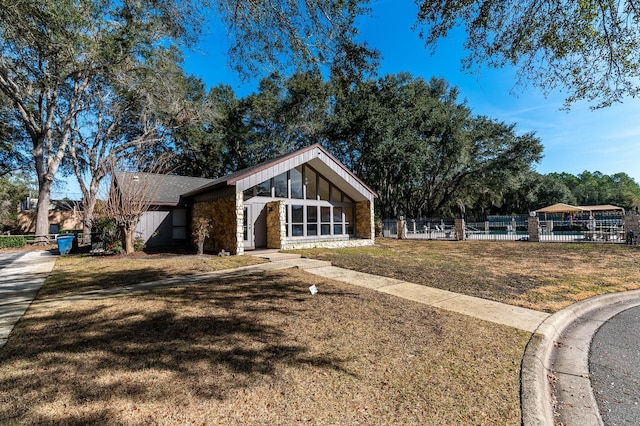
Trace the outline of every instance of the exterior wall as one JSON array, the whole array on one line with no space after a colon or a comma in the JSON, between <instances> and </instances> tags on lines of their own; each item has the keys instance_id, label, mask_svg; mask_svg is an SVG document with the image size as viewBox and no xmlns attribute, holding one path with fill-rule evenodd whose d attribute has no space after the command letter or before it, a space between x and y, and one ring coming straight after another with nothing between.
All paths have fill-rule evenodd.
<instances>
[{"instance_id":1,"label":"exterior wall","mask_svg":"<svg viewBox=\"0 0 640 426\"><path fill-rule=\"evenodd\" d=\"M356 237L359 238L375 241L374 209L373 202L367 200L356 202Z\"/></svg>"},{"instance_id":2,"label":"exterior wall","mask_svg":"<svg viewBox=\"0 0 640 426\"><path fill-rule=\"evenodd\" d=\"M172 226L172 215L170 210L152 210L144 213L140 219L135 231L135 238L142 238L147 248L166 247L173 245Z\"/></svg>"},{"instance_id":3,"label":"exterior wall","mask_svg":"<svg viewBox=\"0 0 640 426\"><path fill-rule=\"evenodd\" d=\"M83 215L81 211L58 211L50 210L48 220L49 224L55 224L59 225L59 231L68 231L77 230L81 231L83 227L82 223ZM35 232L35 220L36 210L24 210L17 213L17 226L22 232L29 233Z\"/></svg>"},{"instance_id":4,"label":"exterior wall","mask_svg":"<svg viewBox=\"0 0 640 426\"><path fill-rule=\"evenodd\" d=\"M280 200L278 201L273 201L266 204L267 212L266 226L267 238L267 248L274 249L281 249L286 237L286 204L284 200Z\"/></svg>"},{"instance_id":5,"label":"exterior wall","mask_svg":"<svg viewBox=\"0 0 640 426\"><path fill-rule=\"evenodd\" d=\"M227 251L233 254L243 254L243 248L242 240L243 236L243 210L242 205L238 208L237 195L233 195L211 201L197 202L193 205L192 214L192 220L201 217L211 220L210 236L205 241L205 250L216 252L223 250ZM242 203L242 195L240 192L240 203Z\"/></svg>"}]
</instances>

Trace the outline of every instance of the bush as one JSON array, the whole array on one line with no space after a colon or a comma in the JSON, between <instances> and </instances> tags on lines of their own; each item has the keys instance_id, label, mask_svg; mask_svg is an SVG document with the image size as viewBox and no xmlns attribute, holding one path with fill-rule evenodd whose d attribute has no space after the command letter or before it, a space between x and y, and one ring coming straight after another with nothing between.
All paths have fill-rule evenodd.
<instances>
[{"instance_id":1,"label":"bush","mask_svg":"<svg viewBox=\"0 0 640 426\"><path fill-rule=\"evenodd\" d=\"M143 251L145 248L146 247L145 242L143 238L137 237L139 238L135 238L134 243L134 251L138 252L139 251Z\"/></svg>"},{"instance_id":2,"label":"bush","mask_svg":"<svg viewBox=\"0 0 640 426\"><path fill-rule=\"evenodd\" d=\"M0 236L0 248L11 248L22 247L26 246L26 241L24 237L20 236Z\"/></svg>"}]
</instances>

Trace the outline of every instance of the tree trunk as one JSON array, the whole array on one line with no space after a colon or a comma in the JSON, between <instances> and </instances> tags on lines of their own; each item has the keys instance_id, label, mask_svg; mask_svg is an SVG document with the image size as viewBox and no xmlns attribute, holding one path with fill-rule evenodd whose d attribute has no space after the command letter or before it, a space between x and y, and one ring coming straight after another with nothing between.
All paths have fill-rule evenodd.
<instances>
[{"instance_id":1,"label":"tree trunk","mask_svg":"<svg viewBox=\"0 0 640 426\"><path fill-rule=\"evenodd\" d=\"M121 227L122 241L125 254L130 254L134 252L134 245L135 225L133 226L127 226Z\"/></svg>"},{"instance_id":2,"label":"tree trunk","mask_svg":"<svg viewBox=\"0 0 640 426\"><path fill-rule=\"evenodd\" d=\"M83 198L83 245L91 245L91 233L94 216L93 214L95 207L97 199L97 192L92 190L92 191L88 193L88 197L85 195Z\"/></svg>"},{"instance_id":3,"label":"tree trunk","mask_svg":"<svg viewBox=\"0 0 640 426\"><path fill-rule=\"evenodd\" d=\"M49 211L51 187L52 182L44 178L39 180L39 193L36 208L35 240L34 245L45 245L49 243Z\"/></svg>"}]
</instances>

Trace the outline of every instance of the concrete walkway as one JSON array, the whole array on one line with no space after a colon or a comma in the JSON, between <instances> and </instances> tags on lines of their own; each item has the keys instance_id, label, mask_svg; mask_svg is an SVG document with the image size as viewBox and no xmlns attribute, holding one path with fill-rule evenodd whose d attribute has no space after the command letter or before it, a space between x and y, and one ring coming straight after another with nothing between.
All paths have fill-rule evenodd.
<instances>
[{"instance_id":1,"label":"concrete walkway","mask_svg":"<svg viewBox=\"0 0 640 426\"><path fill-rule=\"evenodd\" d=\"M300 258L295 255L266 251L252 254L267 259L274 263L278 264L284 261L303 269L312 274L342 282L371 289L434 307L455 312L483 320L512 327L532 333L551 315L546 313L501 303L424 286L403 281L345 269L332 266L327 262Z\"/></svg>"},{"instance_id":2,"label":"concrete walkway","mask_svg":"<svg viewBox=\"0 0 640 426\"><path fill-rule=\"evenodd\" d=\"M48 275L55 265L56 256L47 251L35 251L33 252L3 253L0 262L0 349L4 346L12 329L28 308Z\"/></svg>"}]
</instances>

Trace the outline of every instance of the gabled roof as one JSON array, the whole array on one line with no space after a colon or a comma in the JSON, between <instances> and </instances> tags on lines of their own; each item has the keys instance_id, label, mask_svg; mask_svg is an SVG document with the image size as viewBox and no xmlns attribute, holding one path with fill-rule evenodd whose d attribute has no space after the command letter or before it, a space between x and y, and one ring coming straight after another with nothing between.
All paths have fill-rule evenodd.
<instances>
[{"instance_id":1,"label":"gabled roof","mask_svg":"<svg viewBox=\"0 0 640 426\"><path fill-rule=\"evenodd\" d=\"M229 186L236 186L238 191L247 189L271 177L284 172L300 164L308 163L329 179L342 179L361 194L369 198L378 197L375 192L319 144L315 144L310 146L249 168L244 169L215 180L206 185L184 194L185 198Z\"/></svg>"},{"instance_id":2,"label":"gabled roof","mask_svg":"<svg viewBox=\"0 0 640 426\"><path fill-rule=\"evenodd\" d=\"M137 180L142 185L149 189L149 194L153 200L152 205L158 205L175 206L180 203L181 195L185 193L206 185L212 182L211 179L151 173L121 172L114 172L116 182L123 182ZM121 189L128 186L120 184Z\"/></svg>"}]
</instances>

